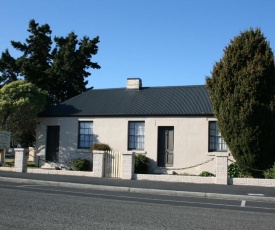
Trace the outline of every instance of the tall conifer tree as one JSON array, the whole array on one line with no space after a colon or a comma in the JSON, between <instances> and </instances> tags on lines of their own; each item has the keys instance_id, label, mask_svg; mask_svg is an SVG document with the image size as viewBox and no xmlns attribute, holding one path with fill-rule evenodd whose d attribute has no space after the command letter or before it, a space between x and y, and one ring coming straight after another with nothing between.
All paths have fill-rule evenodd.
<instances>
[{"instance_id":1,"label":"tall conifer tree","mask_svg":"<svg viewBox=\"0 0 275 230\"><path fill-rule=\"evenodd\" d=\"M274 56L269 44L260 29L251 29L240 33L240 35L231 40L229 45L224 50L224 54L220 61L215 64L212 71L212 77L206 79L207 86L217 119L219 128L231 152L240 168L248 175L259 175L260 170L266 169L273 165L275 158L275 137L274 126L275 122L274 103L275 90L274 71Z\"/></svg>"},{"instance_id":2,"label":"tall conifer tree","mask_svg":"<svg viewBox=\"0 0 275 230\"><path fill-rule=\"evenodd\" d=\"M23 54L17 58L13 58L10 54L8 50L2 53L0 60L0 86L18 79L24 78L23 79L34 84L38 87L48 92L48 106L54 105L86 91L87 77L91 75L90 69L99 69L100 67L97 63L91 61L93 55L97 54L98 49L99 37L92 39L86 36L80 39L72 32L65 37L54 37L55 46L52 47L53 44L51 36L52 32L48 24L40 25L33 20L30 20L28 29L29 35L25 42L26 43L11 41L12 46Z\"/></svg>"}]
</instances>

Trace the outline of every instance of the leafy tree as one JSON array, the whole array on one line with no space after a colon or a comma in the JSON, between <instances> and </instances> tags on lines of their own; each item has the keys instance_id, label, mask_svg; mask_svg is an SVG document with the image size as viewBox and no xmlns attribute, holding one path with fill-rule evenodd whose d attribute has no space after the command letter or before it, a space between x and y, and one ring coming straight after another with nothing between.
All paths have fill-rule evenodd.
<instances>
[{"instance_id":1,"label":"leafy tree","mask_svg":"<svg viewBox=\"0 0 275 230\"><path fill-rule=\"evenodd\" d=\"M79 40L74 33L69 33L67 37L54 37L55 46L52 47L53 42L51 36L52 32L48 24L40 25L33 20L30 20L28 31L30 34L24 43L11 41L12 46L23 54L16 59L12 57L7 50L3 52L0 61L0 71L2 74L0 77L0 85L22 78L25 80L34 84L40 88L48 92L48 106L57 104L74 96L85 91L86 91L87 80L84 80L92 74L87 71L91 68L101 68L97 63L91 61L92 55L97 55L99 38L97 37L91 40L86 36Z\"/></svg>"},{"instance_id":2,"label":"leafy tree","mask_svg":"<svg viewBox=\"0 0 275 230\"><path fill-rule=\"evenodd\" d=\"M223 57L214 65L211 78L207 78L206 82L213 105L219 128L233 156L243 172L248 175L259 175L259 170L263 170L271 167L275 159L275 137L274 126L275 122L274 105L275 86L274 77L274 56L269 44L260 29L251 29L240 33L240 35L231 40L229 45L225 48Z\"/></svg>"},{"instance_id":3,"label":"leafy tree","mask_svg":"<svg viewBox=\"0 0 275 230\"><path fill-rule=\"evenodd\" d=\"M12 140L16 143L20 143L29 147L35 139L35 134L36 118L37 114L43 110L46 102L47 93L39 88L33 84L22 80L17 80L3 86L0 90L0 130L10 131L12 136Z\"/></svg>"}]
</instances>

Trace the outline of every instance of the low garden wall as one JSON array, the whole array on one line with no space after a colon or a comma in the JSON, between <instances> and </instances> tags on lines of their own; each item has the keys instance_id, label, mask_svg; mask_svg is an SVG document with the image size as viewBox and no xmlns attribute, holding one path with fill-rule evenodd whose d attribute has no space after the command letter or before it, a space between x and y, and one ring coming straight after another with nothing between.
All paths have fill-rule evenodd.
<instances>
[{"instance_id":1,"label":"low garden wall","mask_svg":"<svg viewBox=\"0 0 275 230\"><path fill-rule=\"evenodd\" d=\"M174 182L194 183L205 184L212 184L235 185L258 186L275 187L275 179L268 179L246 178L227 178L227 156L223 153L216 156L216 177L187 176L179 175L157 174L138 174L134 173L134 162L135 154L129 152L122 155L122 167L121 169L122 173L121 178L131 180L131 179L138 180L148 180L153 181ZM93 171L83 171L61 170L50 169L32 168L26 168L26 159L27 155L24 149L16 149L15 163L15 167L0 167L0 171L21 172L44 174L67 175L76 176L99 177L104 177L104 151L94 151L94 164Z\"/></svg>"},{"instance_id":2,"label":"low garden wall","mask_svg":"<svg viewBox=\"0 0 275 230\"><path fill-rule=\"evenodd\" d=\"M275 187L275 179L268 179L250 178L228 178L228 185L241 185L256 186L273 187Z\"/></svg>"},{"instance_id":3,"label":"low garden wall","mask_svg":"<svg viewBox=\"0 0 275 230\"><path fill-rule=\"evenodd\" d=\"M94 173L90 171L79 171L65 170L61 170L43 169L36 169L28 168L27 171L27 173L44 174L64 175L73 176L78 176L93 177L94 175Z\"/></svg>"},{"instance_id":4,"label":"low garden wall","mask_svg":"<svg viewBox=\"0 0 275 230\"><path fill-rule=\"evenodd\" d=\"M34 168L27 168L27 173L44 174L62 175L79 176L93 177L94 175L94 173L90 171L81 171L63 170L46 169ZM0 167L0 171L16 172L16 171L15 167Z\"/></svg>"},{"instance_id":5,"label":"low garden wall","mask_svg":"<svg viewBox=\"0 0 275 230\"><path fill-rule=\"evenodd\" d=\"M216 177L209 177L191 176L172 175L161 174L163 175L145 174L134 174L133 177L134 180L147 180L156 181L173 182L177 182L194 183L211 184L216 183Z\"/></svg>"},{"instance_id":6,"label":"low garden wall","mask_svg":"<svg viewBox=\"0 0 275 230\"><path fill-rule=\"evenodd\" d=\"M171 175L167 175L161 174L163 175L147 174L133 174L132 180L148 180L152 181L175 182L189 183L206 184L216 184L216 177L209 177L191 176ZM271 187L275 187L275 179L267 179L247 178L228 178L228 185L235 185L254 186ZM60 175L81 176L90 177L94 177L94 172L82 171L59 170L36 169L28 168L27 173L47 174ZM4 171L15 172L15 167L0 167L0 171Z\"/></svg>"},{"instance_id":7,"label":"low garden wall","mask_svg":"<svg viewBox=\"0 0 275 230\"><path fill-rule=\"evenodd\" d=\"M15 167L5 167L1 166L0 169L0 171L6 171L11 172L15 172Z\"/></svg>"}]
</instances>

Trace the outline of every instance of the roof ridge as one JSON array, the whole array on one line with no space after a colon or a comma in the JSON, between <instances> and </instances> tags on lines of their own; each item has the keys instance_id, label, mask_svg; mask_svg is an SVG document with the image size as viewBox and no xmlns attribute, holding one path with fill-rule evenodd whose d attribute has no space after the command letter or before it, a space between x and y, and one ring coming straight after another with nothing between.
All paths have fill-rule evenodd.
<instances>
[{"instance_id":1,"label":"roof ridge","mask_svg":"<svg viewBox=\"0 0 275 230\"><path fill-rule=\"evenodd\" d=\"M156 88L182 88L197 87L204 87L207 85L203 84L199 84L201 85L188 85L172 86L147 86L141 87L141 89ZM128 88L124 87L121 87L117 88L103 88L95 89L97 88L90 89L94 91L97 90L95 91L104 90L115 90L126 89ZM129 90L131 91L132 89L127 89Z\"/></svg>"}]
</instances>

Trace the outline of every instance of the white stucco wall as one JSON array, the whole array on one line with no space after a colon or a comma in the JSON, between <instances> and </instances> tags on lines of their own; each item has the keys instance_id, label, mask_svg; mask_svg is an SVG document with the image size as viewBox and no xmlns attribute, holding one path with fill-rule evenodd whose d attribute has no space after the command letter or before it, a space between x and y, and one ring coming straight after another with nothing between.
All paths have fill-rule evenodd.
<instances>
[{"instance_id":1,"label":"white stucco wall","mask_svg":"<svg viewBox=\"0 0 275 230\"><path fill-rule=\"evenodd\" d=\"M215 159L203 165L197 165L214 158L208 152L208 124L210 120L215 120L214 118L200 117L170 117L162 118L156 117L144 118L140 117L136 118L131 117L127 118L75 118L38 118L37 127L37 135L36 150L38 156L45 157L46 134L47 126L56 125L60 125L60 140L59 161L62 162L71 159L81 157L90 157L90 150L77 149L78 137L78 121L93 121L93 131L97 142L109 144L113 150L118 150L122 152L128 152L128 121L145 121L145 149L140 153L145 153L150 158L151 170L158 172L165 172L169 174L174 172L181 173L188 173L197 175L203 171L207 171L215 173ZM166 169L157 168L157 150L158 126L174 126L174 162L173 166ZM196 165L195 168L183 169Z\"/></svg>"}]
</instances>

